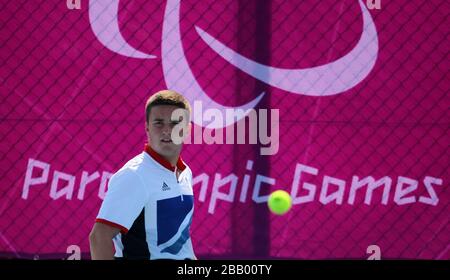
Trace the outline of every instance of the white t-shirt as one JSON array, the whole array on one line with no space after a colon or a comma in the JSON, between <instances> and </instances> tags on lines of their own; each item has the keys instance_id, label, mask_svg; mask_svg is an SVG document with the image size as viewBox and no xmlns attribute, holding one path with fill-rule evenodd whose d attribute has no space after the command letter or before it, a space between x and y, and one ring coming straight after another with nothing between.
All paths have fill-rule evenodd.
<instances>
[{"instance_id":1,"label":"white t-shirt","mask_svg":"<svg viewBox=\"0 0 450 280\"><path fill-rule=\"evenodd\" d=\"M147 259L195 259L194 253L190 236L190 228L194 207L193 203L192 174L190 169L180 158L176 167L172 167L167 161L146 145L146 150L129 161L117 172L110 179L107 192L97 217L96 222L104 223L121 229L120 233L113 239L116 252L115 257ZM179 175L177 180L176 174L177 170Z\"/></svg>"}]
</instances>

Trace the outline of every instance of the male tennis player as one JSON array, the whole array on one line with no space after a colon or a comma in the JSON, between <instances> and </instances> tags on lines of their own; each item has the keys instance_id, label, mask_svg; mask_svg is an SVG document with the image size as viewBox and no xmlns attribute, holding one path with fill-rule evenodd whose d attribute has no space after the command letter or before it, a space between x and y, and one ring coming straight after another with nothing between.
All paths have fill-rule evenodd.
<instances>
[{"instance_id":1,"label":"male tennis player","mask_svg":"<svg viewBox=\"0 0 450 280\"><path fill-rule=\"evenodd\" d=\"M148 100L145 107L146 117L146 123L145 128L148 142L145 146L144 151L129 161L118 171L110 179L107 192L89 237L91 254L92 259L196 259L190 237L190 228L193 212L192 172L180 157L182 143L173 142L172 131L176 126L182 124L189 129L191 108L189 102L181 95L171 90L163 90L152 95ZM185 113L185 118L175 115L181 111Z\"/></svg>"}]
</instances>

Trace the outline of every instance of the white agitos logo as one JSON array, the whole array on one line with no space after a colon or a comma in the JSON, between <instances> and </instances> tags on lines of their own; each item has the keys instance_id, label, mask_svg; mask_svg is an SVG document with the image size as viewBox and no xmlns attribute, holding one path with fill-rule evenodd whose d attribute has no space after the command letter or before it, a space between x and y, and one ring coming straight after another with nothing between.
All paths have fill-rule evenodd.
<instances>
[{"instance_id":1,"label":"white agitos logo","mask_svg":"<svg viewBox=\"0 0 450 280\"><path fill-rule=\"evenodd\" d=\"M253 77L265 83L292 93L313 96L323 96L339 94L353 87L363 80L370 72L375 64L378 54L378 40L375 25L369 12L361 0L359 2L363 19L363 30L357 45L346 55L330 63L310 68L298 69L284 69L258 63L239 54L219 41L199 27L195 26L197 33L209 47L231 64ZM242 113L235 119L226 120L225 124L219 124L215 127L207 126L211 128L219 128L229 125L242 118L247 114L247 110L254 108L264 95L264 92L248 103L237 107L226 107L212 100L204 91L198 83L189 66L182 46L179 21L180 15L180 0L168 0L164 17L162 37L162 63L164 76L167 87L182 93L188 98L190 102L201 101L206 109L218 109L225 115L225 109L241 109ZM120 33L117 16L119 0L90 0L89 9L89 16L92 29L100 42L110 50L124 56L145 59L152 59L156 56L141 52L128 44ZM200 112L194 112L193 121L198 125L204 124L195 120L201 120Z\"/></svg>"}]
</instances>

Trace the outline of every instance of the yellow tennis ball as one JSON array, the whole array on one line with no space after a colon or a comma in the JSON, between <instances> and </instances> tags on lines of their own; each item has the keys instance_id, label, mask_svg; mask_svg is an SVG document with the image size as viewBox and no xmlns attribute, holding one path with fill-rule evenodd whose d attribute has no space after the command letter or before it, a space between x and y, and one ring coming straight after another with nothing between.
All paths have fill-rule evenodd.
<instances>
[{"instance_id":1,"label":"yellow tennis ball","mask_svg":"<svg viewBox=\"0 0 450 280\"><path fill-rule=\"evenodd\" d=\"M272 213L276 214L277 215L282 215L289 211L292 205L292 201L291 197L286 191L282 190L278 190L271 193L268 199L268 206Z\"/></svg>"}]
</instances>

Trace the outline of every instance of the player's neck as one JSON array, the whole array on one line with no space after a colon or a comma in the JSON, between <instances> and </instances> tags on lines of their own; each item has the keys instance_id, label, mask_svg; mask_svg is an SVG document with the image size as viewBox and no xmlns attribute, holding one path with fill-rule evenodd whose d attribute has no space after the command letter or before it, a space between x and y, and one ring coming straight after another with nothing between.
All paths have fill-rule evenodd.
<instances>
[{"instance_id":1,"label":"player's neck","mask_svg":"<svg viewBox=\"0 0 450 280\"><path fill-rule=\"evenodd\" d=\"M179 155L175 155L177 156L165 157L164 155L164 159L166 159L171 165L172 166L176 166L178 161Z\"/></svg>"},{"instance_id":2,"label":"player's neck","mask_svg":"<svg viewBox=\"0 0 450 280\"><path fill-rule=\"evenodd\" d=\"M181 151L181 148L180 150L175 152L171 155L164 155L158 152L152 148L149 144L145 144L145 151L152 157L158 161L163 165L170 169L177 166Z\"/></svg>"},{"instance_id":3,"label":"player's neck","mask_svg":"<svg viewBox=\"0 0 450 280\"><path fill-rule=\"evenodd\" d=\"M180 153L176 153L172 155L163 155L159 154L162 158L166 160L172 167L176 167L179 159Z\"/></svg>"}]
</instances>

